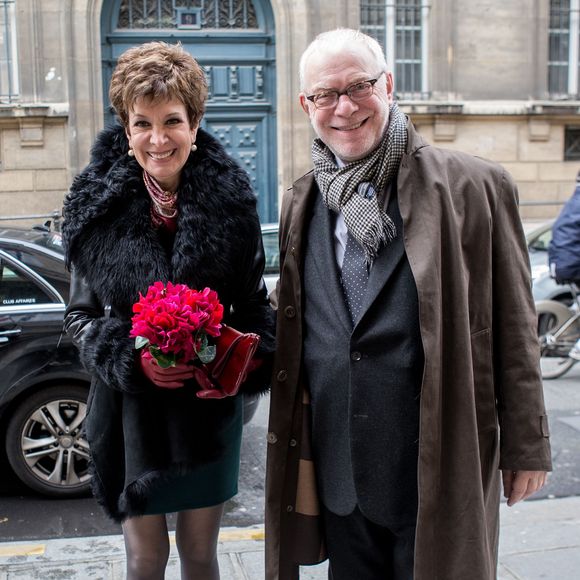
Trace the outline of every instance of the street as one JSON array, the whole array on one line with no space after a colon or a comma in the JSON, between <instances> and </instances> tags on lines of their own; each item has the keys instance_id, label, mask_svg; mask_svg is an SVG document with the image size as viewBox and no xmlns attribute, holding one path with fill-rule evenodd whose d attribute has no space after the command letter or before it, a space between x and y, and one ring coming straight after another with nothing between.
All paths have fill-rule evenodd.
<instances>
[{"instance_id":1,"label":"street","mask_svg":"<svg viewBox=\"0 0 580 580\"><path fill-rule=\"evenodd\" d=\"M118 534L121 528L107 519L92 498L83 498L72 500L54 500L40 497L22 487L9 472L4 459L0 461L0 541L13 541ZM547 486L537 495L535 499L580 495L580 365L576 365L565 377L543 383L551 429L554 472L550 475ZM267 396L261 401L255 417L245 428L242 447L239 493L235 498L227 503L223 526L244 527L264 522L264 483L268 402ZM170 527L174 526L176 516L170 515L169 519Z\"/></svg>"}]
</instances>

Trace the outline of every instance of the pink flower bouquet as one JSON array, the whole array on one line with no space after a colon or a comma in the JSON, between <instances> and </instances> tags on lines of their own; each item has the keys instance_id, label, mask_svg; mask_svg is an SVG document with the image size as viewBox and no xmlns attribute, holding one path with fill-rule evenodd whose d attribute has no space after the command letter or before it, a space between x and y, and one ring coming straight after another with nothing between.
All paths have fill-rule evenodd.
<instances>
[{"instance_id":1,"label":"pink flower bouquet","mask_svg":"<svg viewBox=\"0 0 580 580\"><path fill-rule=\"evenodd\" d=\"M135 338L135 349L141 349L146 347L162 369L173 366L178 362L188 362L197 358L203 365L212 362L216 355L216 345L209 344L208 337L219 337L224 306L219 302L217 293L209 288L200 291L194 290L183 284L175 284L168 282L166 286L159 281L150 286L145 297L141 294L138 302L133 305L132 327L130 336Z\"/></svg>"}]
</instances>

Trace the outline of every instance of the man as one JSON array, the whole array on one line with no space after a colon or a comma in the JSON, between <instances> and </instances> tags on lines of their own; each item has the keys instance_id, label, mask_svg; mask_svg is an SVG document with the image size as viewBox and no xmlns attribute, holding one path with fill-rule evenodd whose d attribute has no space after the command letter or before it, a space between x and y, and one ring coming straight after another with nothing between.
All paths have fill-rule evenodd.
<instances>
[{"instance_id":1,"label":"man","mask_svg":"<svg viewBox=\"0 0 580 580\"><path fill-rule=\"evenodd\" d=\"M378 43L358 31L338 30L320 35L302 55L300 102L318 136L313 145L314 171L299 179L283 200L280 229L281 273L275 297L278 311L278 348L272 387L268 443L266 540L268 580L297 579L297 564L313 564L329 556L329 577L335 580L490 580L496 577L500 478L510 506L541 488L551 464L527 253L518 213L516 187L503 169L495 164L460 153L430 147L419 136L393 100L393 79Z\"/></svg>"}]
</instances>

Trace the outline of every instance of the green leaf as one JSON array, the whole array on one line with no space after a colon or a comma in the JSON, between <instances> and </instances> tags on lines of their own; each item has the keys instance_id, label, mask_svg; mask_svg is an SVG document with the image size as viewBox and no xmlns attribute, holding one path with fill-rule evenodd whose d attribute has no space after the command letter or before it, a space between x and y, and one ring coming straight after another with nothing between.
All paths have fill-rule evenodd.
<instances>
[{"instance_id":1,"label":"green leaf","mask_svg":"<svg viewBox=\"0 0 580 580\"><path fill-rule=\"evenodd\" d=\"M140 349L148 345L150 340L146 338L141 336L137 336L135 339L135 349Z\"/></svg>"},{"instance_id":2,"label":"green leaf","mask_svg":"<svg viewBox=\"0 0 580 580\"><path fill-rule=\"evenodd\" d=\"M160 354L155 356L156 359L158 364L161 368L168 368L176 365L175 360L173 356L171 355Z\"/></svg>"},{"instance_id":3,"label":"green leaf","mask_svg":"<svg viewBox=\"0 0 580 580\"><path fill-rule=\"evenodd\" d=\"M198 357L203 364L206 364L211 362L215 359L216 355L216 349L215 345L208 345L197 353Z\"/></svg>"},{"instance_id":4,"label":"green leaf","mask_svg":"<svg viewBox=\"0 0 580 580\"><path fill-rule=\"evenodd\" d=\"M198 359L204 364L210 363L215 359L216 353L216 347L213 345L209 345L208 336L204 333L198 333L199 339L201 342L201 347L196 352Z\"/></svg>"},{"instance_id":5,"label":"green leaf","mask_svg":"<svg viewBox=\"0 0 580 580\"><path fill-rule=\"evenodd\" d=\"M176 365L175 355L171 354L165 354L157 347L150 347L150 354L154 357L158 364L162 368L168 368Z\"/></svg>"}]
</instances>

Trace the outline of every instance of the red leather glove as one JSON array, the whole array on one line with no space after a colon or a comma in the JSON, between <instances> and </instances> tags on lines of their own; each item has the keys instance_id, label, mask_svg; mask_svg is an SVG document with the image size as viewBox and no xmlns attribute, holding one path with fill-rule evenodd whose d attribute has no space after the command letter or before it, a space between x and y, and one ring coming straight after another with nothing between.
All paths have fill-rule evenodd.
<instances>
[{"instance_id":1,"label":"red leather glove","mask_svg":"<svg viewBox=\"0 0 580 580\"><path fill-rule=\"evenodd\" d=\"M203 377L196 375L196 378L202 390L196 392L196 397L204 399L221 399L229 396L233 396L237 394L237 392L229 392L223 389L218 385L213 384L207 376L201 369L197 369ZM252 359L248 366L248 370L242 381L242 383L246 380L247 374L258 368L263 363L262 359Z\"/></svg>"},{"instance_id":2,"label":"red leather glove","mask_svg":"<svg viewBox=\"0 0 580 580\"><path fill-rule=\"evenodd\" d=\"M148 349L141 351L140 362L142 371L147 378L158 387L172 389L184 387L184 381L193 377L194 375L193 367L184 363L177 363L176 366L165 368L160 367L155 359L151 354Z\"/></svg>"}]
</instances>

